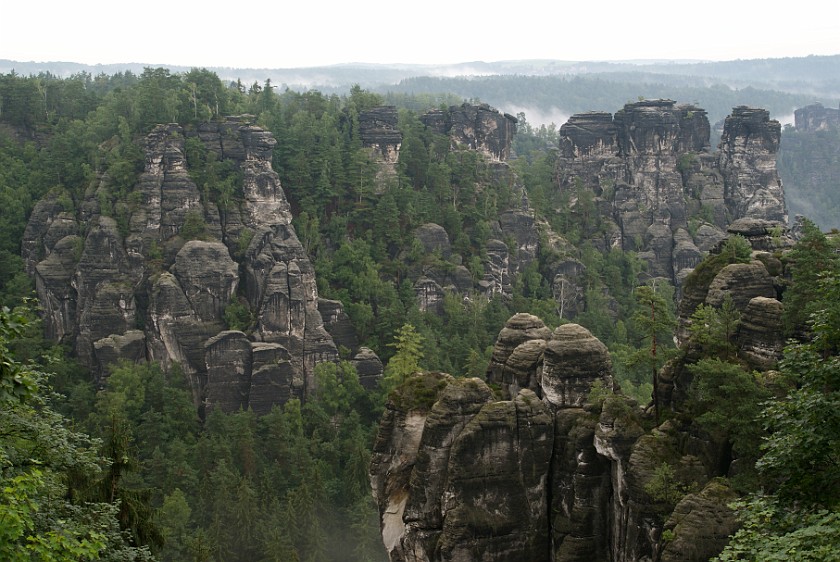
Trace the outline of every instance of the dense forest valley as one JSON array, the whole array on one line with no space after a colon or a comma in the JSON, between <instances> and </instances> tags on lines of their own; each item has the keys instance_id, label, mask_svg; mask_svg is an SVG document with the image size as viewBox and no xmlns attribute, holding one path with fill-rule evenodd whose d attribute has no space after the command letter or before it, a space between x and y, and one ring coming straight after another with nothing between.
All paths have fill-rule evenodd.
<instances>
[{"instance_id":1,"label":"dense forest valley","mask_svg":"<svg viewBox=\"0 0 840 562\"><path fill-rule=\"evenodd\" d=\"M840 237L840 110L802 101L793 126L782 127L767 111L736 101L724 109L647 93L554 125L530 124L527 114L508 115L435 79L415 90L377 92L355 85L342 94L275 88L270 81L226 83L213 71L148 68L138 73L0 76L0 560L320 561L521 560L546 561L840 560ZM806 99L778 93L779 104Z\"/></svg>"}]
</instances>

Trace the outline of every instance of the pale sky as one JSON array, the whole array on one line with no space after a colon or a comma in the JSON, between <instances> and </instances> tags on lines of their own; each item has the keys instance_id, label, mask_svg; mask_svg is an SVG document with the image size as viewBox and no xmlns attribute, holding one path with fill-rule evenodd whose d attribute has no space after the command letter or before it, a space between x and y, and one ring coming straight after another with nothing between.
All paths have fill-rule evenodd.
<instances>
[{"instance_id":1,"label":"pale sky","mask_svg":"<svg viewBox=\"0 0 840 562\"><path fill-rule=\"evenodd\" d=\"M527 59L552 59L574 61L654 59L723 60L840 54L840 4L835 0L786 2L786 12L770 7L771 3L739 0L672 1L534 0L467 2L435 0L400 1L344 0L250 0L243 2L195 2L191 0L146 0L128 3L111 0L0 0L0 59L43 62L60 61L87 63L139 63L205 67L285 68L355 62L436 64Z\"/></svg>"}]
</instances>

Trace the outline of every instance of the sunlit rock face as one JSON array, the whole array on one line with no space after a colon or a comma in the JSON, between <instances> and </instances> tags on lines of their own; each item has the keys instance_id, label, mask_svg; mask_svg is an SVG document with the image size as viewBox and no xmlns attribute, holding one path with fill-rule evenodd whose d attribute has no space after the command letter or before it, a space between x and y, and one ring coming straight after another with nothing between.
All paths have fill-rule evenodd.
<instances>
[{"instance_id":1,"label":"sunlit rock face","mask_svg":"<svg viewBox=\"0 0 840 562\"><path fill-rule=\"evenodd\" d=\"M48 336L71 344L80 361L104 378L118 360L155 361L167 368L179 365L192 389L196 405L231 411L250 407L262 413L292 397L304 397L313 390L315 364L338 359L337 347L323 323L312 265L292 226L290 207L271 161L275 138L245 117L233 117L222 122L206 123L188 131L176 124L156 126L143 141L144 167L131 190L129 205L113 201L107 177L99 178L75 209L54 195L37 204L26 230L23 251L27 271L35 277ZM188 152L201 149L207 161L224 162L242 181L225 202L194 182ZM382 367L370 350L362 354L339 309L330 319L350 351L366 369L367 386L374 386ZM225 331L232 302L241 308L239 331Z\"/></svg>"}]
</instances>

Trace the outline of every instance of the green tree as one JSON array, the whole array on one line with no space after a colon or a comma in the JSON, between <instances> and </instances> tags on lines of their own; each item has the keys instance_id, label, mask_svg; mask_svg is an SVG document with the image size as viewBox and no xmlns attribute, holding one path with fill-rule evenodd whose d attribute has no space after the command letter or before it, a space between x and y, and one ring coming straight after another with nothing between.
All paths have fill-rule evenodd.
<instances>
[{"instance_id":1,"label":"green tree","mask_svg":"<svg viewBox=\"0 0 840 562\"><path fill-rule=\"evenodd\" d=\"M786 336L803 335L806 330L811 314L815 312L822 301L820 293L820 275L829 272L836 272L840 267L840 258L836 252L836 245L820 231L814 223L805 220L802 226L803 234L792 250L785 255L784 259L790 272L791 281L783 295L784 308L783 319Z\"/></svg>"},{"instance_id":2,"label":"green tree","mask_svg":"<svg viewBox=\"0 0 840 562\"><path fill-rule=\"evenodd\" d=\"M706 356L713 357L732 358L736 352L734 339L740 320L740 314L735 307L730 294L726 293L722 305L718 308L704 304L699 305L691 317L690 333L691 341L700 347Z\"/></svg>"},{"instance_id":3,"label":"green tree","mask_svg":"<svg viewBox=\"0 0 840 562\"><path fill-rule=\"evenodd\" d=\"M10 343L23 334L28 315L24 309L13 310L0 309L0 437L0 559L15 561L42 560L151 560L149 548L131 545L120 529L117 517L119 507L116 502L85 498L84 492L102 471L102 461L96 451L96 444L89 436L69 430L67 421L52 408L47 387L47 375L35 365L21 363L10 351Z\"/></svg>"},{"instance_id":4,"label":"green tree","mask_svg":"<svg viewBox=\"0 0 840 562\"><path fill-rule=\"evenodd\" d=\"M672 335L676 322L672 303L662 294L668 292L663 288L664 284L660 281L638 287L636 291L636 298L639 308L633 319L634 324L646 343L646 363L651 373L653 388L653 402L657 424L660 417L659 404L658 379L657 372L669 357L669 341L672 341Z\"/></svg>"},{"instance_id":5,"label":"green tree","mask_svg":"<svg viewBox=\"0 0 840 562\"><path fill-rule=\"evenodd\" d=\"M703 359L688 368L692 375L692 384L689 394L691 415L698 423L721 441L731 443L734 456L739 459L742 470L737 478L741 488L755 486L755 472L753 468L760 454L759 448L766 434L759 420L763 403L772 396L757 374L745 371L739 365L727 362L716 357Z\"/></svg>"},{"instance_id":6,"label":"green tree","mask_svg":"<svg viewBox=\"0 0 840 562\"><path fill-rule=\"evenodd\" d=\"M762 447L763 453L756 466L764 481L764 491L752 495L738 506L743 527L732 538L718 560L837 560L840 547L840 346L840 278L835 273L822 278L811 322L812 341L791 344L786 350L779 369L792 386L785 398L767 403L761 417L768 435Z\"/></svg>"},{"instance_id":7,"label":"green tree","mask_svg":"<svg viewBox=\"0 0 840 562\"><path fill-rule=\"evenodd\" d=\"M421 369L420 364L423 358L423 338L411 324L404 324L394 336L394 341L388 345L397 351L386 366L384 374L384 381L386 388L391 389L402 383L407 377Z\"/></svg>"}]
</instances>

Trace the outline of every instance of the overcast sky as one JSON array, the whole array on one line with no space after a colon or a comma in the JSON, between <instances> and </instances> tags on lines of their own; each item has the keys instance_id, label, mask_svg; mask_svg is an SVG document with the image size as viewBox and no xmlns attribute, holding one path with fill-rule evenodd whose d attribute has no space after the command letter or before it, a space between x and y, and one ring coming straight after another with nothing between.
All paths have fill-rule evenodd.
<instances>
[{"instance_id":1,"label":"overcast sky","mask_svg":"<svg viewBox=\"0 0 840 562\"><path fill-rule=\"evenodd\" d=\"M354 62L435 64L526 59L591 60L677 59L730 60L737 59L840 54L840 4L836 0L788 2L788 13L770 7L771 1L707 0L701 2L538 0L467 2L437 0L395 1L349 0L257 0L218 3L187 0L146 0L130 4L112 0L0 0L0 58L22 61L64 61L86 63L136 63L223 67L284 68Z\"/></svg>"}]
</instances>

